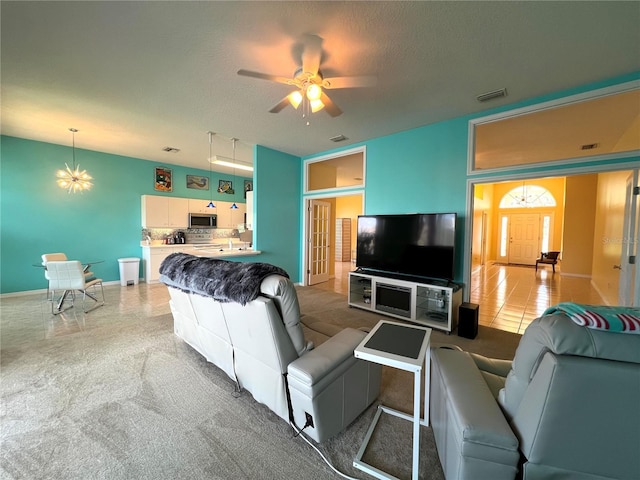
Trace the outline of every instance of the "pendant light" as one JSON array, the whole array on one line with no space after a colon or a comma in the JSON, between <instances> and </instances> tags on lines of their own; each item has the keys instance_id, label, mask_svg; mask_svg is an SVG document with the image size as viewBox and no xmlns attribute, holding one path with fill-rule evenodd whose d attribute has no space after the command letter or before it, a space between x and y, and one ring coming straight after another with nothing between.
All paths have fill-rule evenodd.
<instances>
[{"instance_id":1,"label":"pendant light","mask_svg":"<svg viewBox=\"0 0 640 480\"><path fill-rule=\"evenodd\" d=\"M75 163L75 134L78 130L74 128L68 128L72 133L72 167L71 169L65 161L66 170L58 170L56 174L58 178L57 183L60 187L68 190L68 193L75 193L79 191L89 190L93 184L89 181L93 178L84 170L80 171L80 166Z\"/></svg>"},{"instance_id":2,"label":"pendant light","mask_svg":"<svg viewBox=\"0 0 640 480\"><path fill-rule=\"evenodd\" d=\"M238 139L236 138L232 138L233 146L233 162L234 166L233 171L233 182L237 182L236 176L235 173L235 162L236 164L235 157L236 143ZM231 209L238 209L237 205L234 201L230 208Z\"/></svg>"},{"instance_id":3,"label":"pendant light","mask_svg":"<svg viewBox=\"0 0 640 480\"><path fill-rule=\"evenodd\" d=\"M212 168L211 166L213 157L212 154L212 142L213 132L209 131L208 133L209 139L209 155L208 160L210 173L209 176L209 187L211 194L209 204L205 208L217 208L213 202L213 198L212 177Z\"/></svg>"}]
</instances>

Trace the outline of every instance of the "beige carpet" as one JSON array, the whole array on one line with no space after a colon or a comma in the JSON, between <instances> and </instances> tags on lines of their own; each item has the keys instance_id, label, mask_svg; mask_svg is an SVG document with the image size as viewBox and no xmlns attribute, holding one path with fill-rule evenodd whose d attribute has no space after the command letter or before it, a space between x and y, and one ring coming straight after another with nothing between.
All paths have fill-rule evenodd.
<instances>
[{"instance_id":1,"label":"beige carpet","mask_svg":"<svg viewBox=\"0 0 640 480\"><path fill-rule=\"evenodd\" d=\"M2 348L1 356L0 479L339 479L304 441L295 437L286 423L246 393L234 394L234 385L223 373L173 335L171 314L164 312L150 314L143 303L138 309L119 308L117 299L107 297L109 305L94 312L94 318L102 317L98 326L71 334ZM410 478L411 450L411 423L384 416L364 460L399 477ZM320 322L337 326L371 327L382 317L346 306L346 297L308 287L298 289L305 325L320 328ZM371 478L351 465L376 409L373 405L343 433L319 446L339 470L359 479ZM481 326L479 338L469 340L434 332L433 341L458 344L469 350L507 358L513 355L519 336ZM380 401L392 407L410 411L412 392L411 377L385 367ZM421 428L420 478L443 479L430 428ZM309 329L309 336L321 339L322 335Z\"/></svg>"}]
</instances>

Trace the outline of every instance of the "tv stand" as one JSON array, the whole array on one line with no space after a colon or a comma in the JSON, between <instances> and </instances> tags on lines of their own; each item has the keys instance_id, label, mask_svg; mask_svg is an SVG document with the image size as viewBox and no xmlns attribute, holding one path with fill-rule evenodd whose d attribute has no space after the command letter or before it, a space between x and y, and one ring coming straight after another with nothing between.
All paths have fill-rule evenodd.
<instances>
[{"instance_id":1,"label":"tv stand","mask_svg":"<svg viewBox=\"0 0 640 480\"><path fill-rule=\"evenodd\" d=\"M458 310L462 300L462 288L460 284L444 281L423 279L417 280L400 278L399 275L357 271L349 273L349 283L348 302L350 306L380 313L451 333L458 325Z\"/></svg>"}]
</instances>

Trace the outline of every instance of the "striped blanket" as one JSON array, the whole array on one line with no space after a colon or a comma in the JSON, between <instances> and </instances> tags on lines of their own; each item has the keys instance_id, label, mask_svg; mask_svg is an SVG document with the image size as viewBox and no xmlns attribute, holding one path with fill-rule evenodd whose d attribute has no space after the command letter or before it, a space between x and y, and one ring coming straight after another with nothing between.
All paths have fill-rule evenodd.
<instances>
[{"instance_id":1,"label":"striped blanket","mask_svg":"<svg viewBox=\"0 0 640 480\"><path fill-rule=\"evenodd\" d=\"M640 308L636 308L617 306L606 306L578 304L570 302L563 302L547 309L544 314L564 313L580 326L585 326L590 328L615 332L640 334Z\"/></svg>"}]
</instances>

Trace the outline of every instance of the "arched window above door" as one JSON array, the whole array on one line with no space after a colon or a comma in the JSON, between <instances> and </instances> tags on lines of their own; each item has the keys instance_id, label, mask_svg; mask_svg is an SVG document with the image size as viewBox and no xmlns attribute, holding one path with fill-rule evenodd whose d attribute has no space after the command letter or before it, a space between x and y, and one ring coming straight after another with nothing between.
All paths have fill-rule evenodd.
<instances>
[{"instance_id":1,"label":"arched window above door","mask_svg":"<svg viewBox=\"0 0 640 480\"><path fill-rule=\"evenodd\" d=\"M540 186L523 184L521 187L516 187L503 196L499 204L499 208L529 208L552 207L556 207L556 201L552 194L545 188Z\"/></svg>"}]
</instances>

